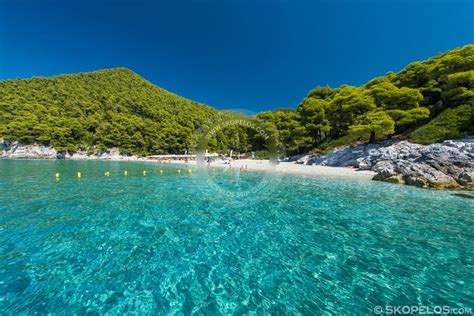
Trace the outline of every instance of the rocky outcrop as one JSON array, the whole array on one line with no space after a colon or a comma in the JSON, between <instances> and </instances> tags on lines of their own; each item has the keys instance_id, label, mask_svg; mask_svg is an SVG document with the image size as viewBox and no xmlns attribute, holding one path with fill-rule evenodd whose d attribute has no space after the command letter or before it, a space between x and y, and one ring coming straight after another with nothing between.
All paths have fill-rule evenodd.
<instances>
[{"instance_id":1,"label":"rocky outcrop","mask_svg":"<svg viewBox=\"0 0 474 316\"><path fill-rule=\"evenodd\" d=\"M378 172L372 179L397 183L401 183L423 187L446 188L459 188L461 185L450 175L448 175L426 164L420 163L416 163L403 160L397 160L399 161L392 162L382 161L376 164L373 168L374 171L378 170Z\"/></svg>"},{"instance_id":2,"label":"rocky outcrop","mask_svg":"<svg viewBox=\"0 0 474 316\"><path fill-rule=\"evenodd\" d=\"M0 138L0 158L23 159L39 159L37 158L46 159L57 159L57 152L54 148L40 145L23 145L16 141L7 141Z\"/></svg>"},{"instance_id":3,"label":"rocky outcrop","mask_svg":"<svg viewBox=\"0 0 474 316\"><path fill-rule=\"evenodd\" d=\"M373 179L377 180L401 183L423 187L442 188L474 188L473 180L474 176L473 170L474 162L474 136L459 140L450 140L425 146L404 141L389 141L341 148L327 155L310 157L306 160L306 164L313 164L344 167L353 167L365 170L371 170L377 173Z\"/></svg>"},{"instance_id":4,"label":"rocky outcrop","mask_svg":"<svg viewBox=\"0 0 474 316\"><path fill-rule=\"evenodd\" d=\"M98 151L94 153L87 152L82 150L72 154L67 153L57 152L54 148L37 144L25 145L22 144L17 141L7 141L0 138L0 158L15 159L62 159L85 160L139 160L143 159L136 156L128 156L120 154L119 148L112 148L106 151Z\"/></svg>"}]
</instances>

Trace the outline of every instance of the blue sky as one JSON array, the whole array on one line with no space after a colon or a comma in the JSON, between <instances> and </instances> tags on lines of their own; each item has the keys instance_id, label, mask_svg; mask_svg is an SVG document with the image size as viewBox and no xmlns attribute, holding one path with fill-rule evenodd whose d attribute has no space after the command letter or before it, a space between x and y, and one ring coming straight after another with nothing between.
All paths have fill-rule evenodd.
<instances>
[{"instance_id":1,"label":"blue sky","mask_svg":"<svg viewBox=\"0 0 474 316\"><path fill-rule=\"evenodd\" d=\"M360 85L375 76L384 75L388 70L398 71L410 62L425 59L447 50L474 42L474 0L345 0L309 1L245 0L151 1L137 0L56 1L0 0L0 79L21 78L90 71L104 68L127 67L156 84L179 95L223 109L247 109L255 112L282 107L295 107L311 88L320 85L338 86L342 84Z\"/></svg>"}]
</instances>

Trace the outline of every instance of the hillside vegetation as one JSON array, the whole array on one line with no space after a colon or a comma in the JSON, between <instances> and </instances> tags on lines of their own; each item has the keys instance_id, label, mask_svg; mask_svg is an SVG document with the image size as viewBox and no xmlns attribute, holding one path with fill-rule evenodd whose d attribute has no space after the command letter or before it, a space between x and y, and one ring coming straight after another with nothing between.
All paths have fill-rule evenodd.
<instances>
[{"instance_id":1,"label":"hillside vegetation","mask_svg":"<svg viewBox=\"0 0 474 316\"><path fill-rule=\"evenodd\" d=\"M205 119L217 111L212 108L183 98L155 86L128 69L113 69L70 75L62 75L50 78L35 78L27 80L0 81L0 136L4 138L18 140L24 143L38 142L51 145L60 150L76 151L81 148L86 149L113 147L120 147L122 152L139 154L160 153L183 153L190 145L190 136Z\"/></svg>"},{"instance_id":2,"label":"hillside vegetation","mask_svg":"<svg viewBox=\"0 0 474 316\"><path fill-rule=\"evenodd\" d=\"M236 117L235 113L223 112L178 96L156 86L129 70L120 68L93 72L52 77L0 81L0 138L19 141L23 143L40 143L51 145L60 151L72 152L81 149L95 151L111 147L119 147L123 153L140 155L174 153L182 153L195 150L198 142L196 131L218 124L212 119L217 113L223 121ZM318 87L310 91L296 109L281 109L262 113L247 119L277 140L276 144L281 152L289 155L311 151L326 150L333 147L361 141L373 141L392 137L407 138L412 141L427 144L474 133L474 45L468 45L420 62L412 63L398 73L389 72L386 76L375 78L360 87L344 85L338 88ZM207 141L208 149L224 152L231 150L238 152L258 151L264 153L269 145L264 136L256 132L255 128L232 125L219 130Z\"/></svg>"},{"instance_id":3,"label":"hillside vegetation","mask_svg":"<svg viewBox=\"0 0 474 316\"><path fill-rule=\"evenodd\" d=\"M343 145L358 141L373 141L395 136L409 139L414 142L427 144L474 133L474 45L468 45L463 48L455 49L422 62L415 62L409 65L398 73L389 72L386 76L375 78L360 87L356 87L344 85L338 88L320 87L311 90L295 110L284 109L270 112L260 113L259 118L275 126L284 137L280 140L289 153L305 152L314 149L325 149Z\"/></svg>"}]
</instances>

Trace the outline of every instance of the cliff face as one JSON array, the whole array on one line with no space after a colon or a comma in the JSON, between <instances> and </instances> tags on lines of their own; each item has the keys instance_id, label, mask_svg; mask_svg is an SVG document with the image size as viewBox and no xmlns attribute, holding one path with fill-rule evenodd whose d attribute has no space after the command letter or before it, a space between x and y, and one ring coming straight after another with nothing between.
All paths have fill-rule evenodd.
<instances>
[{"instance_id":1,"label":"cliff face","mask_svg":"<svg viewBox=\"0 0 474 316\"><path fill-rule=\"evenodd\" d=\"M327 155L307 157L303 159L304 163L330 166L353 167L365 170L371 170L378 173L373 180L378 180L432 188L474 188L473 180L474 176L474 135L460 140L450 140L425 146L404 141L385 141L380 143L359 145L354 147L343 147Z\"/></svg>"}]
</instances>

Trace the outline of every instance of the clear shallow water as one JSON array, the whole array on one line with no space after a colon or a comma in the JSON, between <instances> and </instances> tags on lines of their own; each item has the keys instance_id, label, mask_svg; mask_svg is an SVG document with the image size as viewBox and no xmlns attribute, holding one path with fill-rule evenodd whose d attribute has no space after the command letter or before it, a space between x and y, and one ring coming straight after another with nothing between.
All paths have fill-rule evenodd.
<instances>
[{"instance_id":1,"label":"clear shallow water","mask_svg":"<svg viewBox=\"0 0 474 316\"><path fill-rule=\"evenodd\" d=\"M274 181L257 193L260 203L245 204L254 197L248 195L238 199L223 195L199 173L177 173L178 166L117 162L32 161L4 161L0 162L0 314L37 313L71 314L75 313L200 314L290 313L315 314L368 314L377 305L410 305L472 307L474 300L474 201L454 196L449 191L432 191L378 182L290 176ZM256 173L239 174L217 170L208 174L214 182L231 190L259 182L263 175ZM80 181L74 176L77 170L83 172ZM58 182L53 175L57 172L62 173ZM129 177L122 176L123 170L129 170ZM111 177L104 177L104 171L111 171ZM145 169L149 172L145 178L140 172Z\"/></svg>"}]
</instances>

